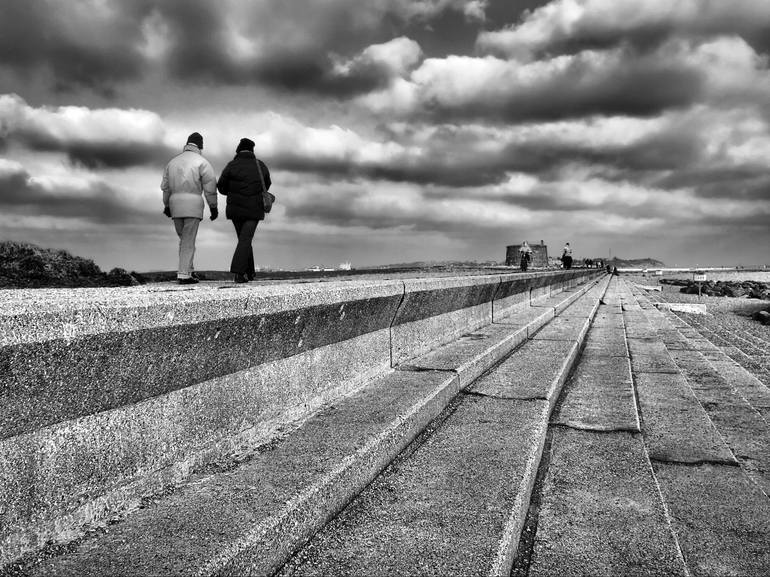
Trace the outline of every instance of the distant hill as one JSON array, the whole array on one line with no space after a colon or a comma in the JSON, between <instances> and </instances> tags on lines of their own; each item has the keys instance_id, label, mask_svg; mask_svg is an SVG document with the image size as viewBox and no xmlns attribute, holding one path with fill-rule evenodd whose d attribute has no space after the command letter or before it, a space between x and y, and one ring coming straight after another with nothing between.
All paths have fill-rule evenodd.
<instances>
[{"instance_id":1,"label":"distant hill","mask_svg":"<svg viewBox=\"0 0 770 577\"><path fill-rule=\"evenodd\" d=\"M140 283L123 269L116 268L107 273L103 272L92 260L72 255L67 251L42 248L34 244L6 241L0 243L0 288L82 287L128 286Z\"/></svg>"},{"instance_id":2,"label":"distant hill","mask_svg":"<svg viewBox=\"0 0 770 577\"><path fill-rule=\"evenodd\" d=\"M624 259L613 257L614 258L604 261L609 265L620 268L661 268L666 267L665 263L653 258L629 259Z\"/></svg>"}]
</instances>

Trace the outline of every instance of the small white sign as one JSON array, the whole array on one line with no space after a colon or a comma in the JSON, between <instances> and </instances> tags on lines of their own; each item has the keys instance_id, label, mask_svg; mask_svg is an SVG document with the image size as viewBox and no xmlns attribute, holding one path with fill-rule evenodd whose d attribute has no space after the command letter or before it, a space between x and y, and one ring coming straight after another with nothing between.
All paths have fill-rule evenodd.
<instances>
[{"instance_id":1,"label":"small white sign","mask_svg":"<svg viewBox=\"0 0 770 577\"><path fill-rule=\"evenodd\" d=\"M696 281L706 281L706 274L694 274L693 280Z\"/></svg>"}]
</instances>

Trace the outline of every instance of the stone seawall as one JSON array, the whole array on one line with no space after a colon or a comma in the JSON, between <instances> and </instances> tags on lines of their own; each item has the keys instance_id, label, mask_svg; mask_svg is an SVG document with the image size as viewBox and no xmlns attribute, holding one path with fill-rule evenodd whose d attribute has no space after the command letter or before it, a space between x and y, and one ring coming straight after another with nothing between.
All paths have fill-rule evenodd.
<instances>
[{"instance_id":1,"label":"stone seawall","mask_svg":"<svg viewBox=\"0 0 770 577\"><path fill-rule=\"evenodd\" d=\"M593 269L542 273L423 279L358 281L239 287L196 286L193 290L157 288L1 291L0 323L0 565L51 540L68 539L81 533L83 526L108 519L112 514L138 506L142 498L184 481L201 468L236 461L323 406L351 392L395 366L554 293L586 282L601 273Z\"/></svg>"}]
</instances>

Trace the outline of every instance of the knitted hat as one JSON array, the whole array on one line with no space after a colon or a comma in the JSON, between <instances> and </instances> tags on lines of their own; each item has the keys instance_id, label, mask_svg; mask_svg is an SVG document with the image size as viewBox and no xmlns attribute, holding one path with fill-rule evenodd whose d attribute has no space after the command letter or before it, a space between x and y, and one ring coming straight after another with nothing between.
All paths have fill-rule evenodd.
<instances>
[{"instance_id":1,"label":"knitted hat","mask_svg":"<svg viewBox=\"0 0 770 577\"><path fill-rule=\"evenodd\" d=\"M199 149L203 150L203 138L201 134L197 132L194 132L188 136L187 140L187 144L191 143L196 145Z\"/></svg>"},{"instance_id":2,"label":"knitted hat","mask_svg":"<svg viewBox=\"0 0 770 577\"><path fill-rule=\"evenodd\" d=\"M247 138L242 138L239 143L236 149L236 153L242 151L249 151L254 152L255 142Z\"/></svg>"}]
</instances>

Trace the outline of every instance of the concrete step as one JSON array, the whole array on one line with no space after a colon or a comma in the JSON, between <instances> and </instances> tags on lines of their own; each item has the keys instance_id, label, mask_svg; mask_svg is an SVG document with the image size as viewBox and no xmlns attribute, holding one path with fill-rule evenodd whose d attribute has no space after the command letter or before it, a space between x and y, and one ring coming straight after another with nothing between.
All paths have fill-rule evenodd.
<instances>
[{"instance_id":1,"label":"concrete step","mask_svg":"<svg viewBox=\"0 0 770 577\"><path fill-rule=\"evenodd\" d=\"M687 575L684 563L668 525L665 511L640 437L625 431L606 433L557 426L553 431L548 471L542 492L537 530L528 575L545 576Z\"/></svg>"},{"instance_id":2,"label":"concrete step","mask_svg":"<svg viewBox=\"0 0 770 577\"><path fill-rule=\"evenodd\" d=\"M696 340L692 348L684 346L689 342L682 336L676 340L676 328L663 311L648 307L644 312L651 325L656 325L667 332L668 344L662 344L680 375L686 379L687 385L698 402L703 408L713 426L742 467L766 494L770 496L770 426L759 410L746 398L757 396L764 401L764 395L759 395L760 389L749 388L750 395L744 394L743 387L734 385L727 375L723 376L710 362L709 357L719 358L723 353L710 342L704 343ZM736 368L733 373L741 374ZM745 386L745 381L741 380L740 384Z\"/></svg>"},{"instance_id":3,"label":"concrete step","mask_svg":"<svg viewBox=\"0 0 770 577\"><path fill-rule=\"evenodd\" d=\"M642 327L639 332L656 334L664 346L656 354L669 359L643 365L649 370L633 373L639 394L644 435L661 495L669 513L674 531L691 575L762 575L770 565L770 500L767 493L767 451L770 444L765 421L746 398L745 391L757 389L742 382L729 380L730 374L741 374L734 365L727 374L715 371L710 359L717 348L692 328L676 322L677 317L671 313L658 311L643 294L637 294L639 308L624 314L627 322L633 317ZM679 371L673 374L667 372L672 363ZM655 366L665 368L660 373L654 370Z\"/></svg>"},{"instance_id":4,"label":"concrete step","mask_svg":"<svg viewBox=\"0 0 770 577\"><path fill-rule=\"evenodd\" d=\"M606 304L589 333L583 354L557 405L549 432L541 475L527 527L534 533L529 553L518 557L513 575L761 575L770 567L770 504L756 469L748 466L749 452L755 465L763 455L759 446L768 446L762 424L739 393L729 394L729 387L703 364L711 345L696 332L683 336L669 321L668 315L659 312L620 280L605 297ZM624 358L619 332L622 327L628 353ZM603 350L599 343L611 338L612 345Z\"/></svg>"},{"instance_id":5,"label":"concrete step","mask_svg":"<svg viewBox=\"0 0 770 577\"><path fill-rule=\"evenodd\" d=\"M501 321L473 332L368 383L365 387L317 413L285 437L267 445L243 463L234 463L231 468L205 473L106 528L98 530L60 550L46 552L23 563L20 570L32 575L175 574L268 574L280 567L287 557L362 490L416 435L444 410L456 394L486 368L495 364L551 317L591 289L597 294L596 282L587 286L541 299L548 305L518 309ZM520 415L528 429L530 416ZM520 414L513 412L508 417L515 420Z\"/></svg>"},{"instance_id":6,"label":"concrete step","mask_svg":"<svg viewBox=\"0 0 770 577\"><path fill-rule=\"evenodd\" d=\"M548 339L536 339L539 332L503 361L470 385L426 435L413 444L339 515L313 537L308 544L282 568L280 575L318 575L333 574L356 575L508 575L526 514L546 434L548 419L561 385L570 370L585 333L582 327L570 325L569 330L561 328ZM574 299L557 319L575 317L587 323L610 279Z\"/></svg>"},{"instance_id":7,"label":"concrete step","mask_svg":"<svg viewBox=\"0 0 770 577\"><path fill-rule=\"evenodd\" d=\"M688 575L664 508L642 436L635 396L622 309L627 298L622 282L616 278L604 298L605 305L588 334L587 345L557 404L551 423L538 492L533 499L537 505L531 509L528 527L532 533L516 560L514 575ZM610 346L599 346L609 338Z\"/></svg>"}]
</instances>

